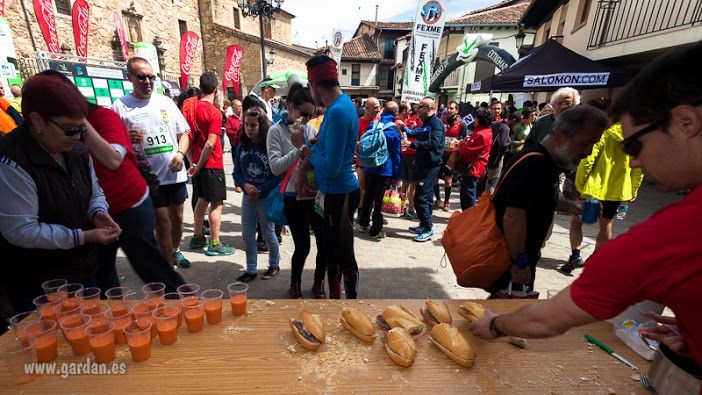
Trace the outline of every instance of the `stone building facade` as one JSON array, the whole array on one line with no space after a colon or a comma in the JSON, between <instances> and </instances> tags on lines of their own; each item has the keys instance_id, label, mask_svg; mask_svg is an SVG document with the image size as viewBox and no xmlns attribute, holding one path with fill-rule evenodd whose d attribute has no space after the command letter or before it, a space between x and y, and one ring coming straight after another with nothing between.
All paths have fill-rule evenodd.
<instances>
[{"instance_id":1,"label":"stone building facade","mask_svg":"<svg viewBox=\"0 0 702 395\"><path fill-rule=\"evenodd\" d=\"M120 11L131 55L134 42L140 41L154 43L159 50L163 64L161 69L164 79L180 80L179 59L180 38L182 29L195 32L202 38L199 13L198 0L144 0L140 1L118 0L89 0L90 16L88 57L106 60L123 60L112 16L114 11ZM47 47L35 15L31 0L16 0L7 2L6 15L9 21L20 66L24 65L25 74L33 73L32 66L36 51L47 51ZM53 1L59 40L62 46L70 48L67 53L75 54L75 50L69 0ZM191 76L198 76L202 73L204 64L201 39L194 64L191 70ZM68 3L68 14L60 12L65 10Z\"/></svg>"},{"instance_id":2,"label":"stone building facade","mask_svg":"<svg viewBox=\"0 0 702 395\"><path fill-rule=\"evenodd\" d=\"M191 70L190 82L197 84L197 77L205 71L212 71L222 78L226 49L230 45L240 45L244 50L241 68L243 93L250 91L256 82L262 78L259 24L258 18L244 17L238 7L237 0L88 0L90 7L90 20L88 57L106 60L123 60L112 16L115 10L120 11L131 55L134 42L152 42L160 52L162 79L180 81L179 59L180 39L183 31L193 31L200 37L196 58ZM24 69L25 78L36 72L35 51L48 51L30 0L7 1L6 14L12 31L20 69ZM264 33L267 58L270 50L275 48L276 56L275 61L267 67L268 73L289 69L305 71L304 63L312 56L313 50L292 44L292 20L295 16L281 9L272 19L266 19ZM75 55L75 49L70 11L72 0L53 0L59 39L62 46L69 48L66 52Z\"/></svg>"}]
</instances>

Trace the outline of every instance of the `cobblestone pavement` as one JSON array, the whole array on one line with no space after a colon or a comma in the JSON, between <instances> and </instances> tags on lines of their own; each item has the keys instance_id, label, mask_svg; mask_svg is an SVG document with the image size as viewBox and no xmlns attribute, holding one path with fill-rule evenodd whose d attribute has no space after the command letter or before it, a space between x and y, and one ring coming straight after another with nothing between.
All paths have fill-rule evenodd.
<instances>
[{"instance_id":1,"label":"cobblestone pavement","mask_svg":"<svg viewBox=\"0 0 702 395\"><path fill-rule=\"evenodd\" d=\"M384 228L388 237L379 241L357 232L355 240L355 250L361 278L358 294L360 298L378 298L417 299L421 298L484 299L488 294L480 289L464 288L457 285L450 265L442 264L443 249L440 243L440 237L447 224L450 213L434 210L435 236L432 241L421 243L414 242L407 228L417 223L405 219L388 217L388 223ZM235 255L220 257L208 257L201 251L189 251L187 247L193 231L193 217L189 199L185 205L185 231L181 245L183 253L193 263L190 269L177 269L187 281L199 284L203 289L214 288L226 289L226 285L234 281L245 270L245 259L240 222L242 193L235 193L233 186L231 156L225 153L225 171L227 175L228 193L223 215L221 240L237 248ZM570 256L568 233L569 217L557 214L553 233L542 252L542 258L537 269L536 288L544 299L548 289L561 289L568 285L581 273L582 269L574 269L572 278L555 270ZM258 254L258 265L259 277L250 283L250 297L272 299L286 298L289 285L291 259L294 248L291 236L283 236L281 247L281 273L270 280L261 280L261 274L267 267L268 255ZM675 194L658 192L653 185L644 183L637 199L633 204L625 220L615 220L614 231L615 235L644 220L660 208L681 198ZM117 266L122 284L133 289L140 289L143 284L133 271L120 250ZM303 293L306 298L313 297L310 291L314 266L315 247L314 242L303 273ZM583 256L587 257L593 252L597 225L583 225L583 231L585 236ZM451 197L452 208L459 208L457 187Z\"/></svg>"}]
</instances>

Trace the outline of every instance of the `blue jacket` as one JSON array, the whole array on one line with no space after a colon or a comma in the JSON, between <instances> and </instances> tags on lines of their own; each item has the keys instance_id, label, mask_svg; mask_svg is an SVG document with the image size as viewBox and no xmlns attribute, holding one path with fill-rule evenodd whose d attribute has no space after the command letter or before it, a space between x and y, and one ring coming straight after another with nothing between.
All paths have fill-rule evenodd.
<instances>
[{"instance_id":1,"label":"blue jacket","mask_svg":"<svg viewBox=\"0 0 702 395\"><path fill-rule=\"evenodd\" d=\"M388 154L388 159L384 165L372 168L363 168L365 173L374 175L391 177L395 180L400 180L400 152L401 152L399 128L394 125L391 127L387 128L384 132L386 139ZM389 113L385 115L382 115L379 122L383 124L394 123L395 117ZM373 126L372 122L369 128Z\"/></svg>"},{"instance_id":2,"label":"blue jacket","mask_svg":"<svg viewBox=\"0 0 702 395\"><path fill-rule=\"evenodd\" d=\"M318 135L318 142L311 148L313 155L308 159L314 169L318 188L322 193L343 194L352 192L359 188L359 182L352 170L358 134L358 123L357 112L348 95L342 94L328 107Z\"/></svg>"},{"instance_id":3,"label":"blue jacket","mask_svg":"<svg viewBox=\"0 0 702 395\"><path fill-rule=\"evenodd\" d=\"M259 198L266 198L270 191L278 185L283 177L275 176L271 171L267 154L255 147L246 150L241 143L236 150L236 157L233 175L235 181L235 185L241 187L246 183L250 183L257 187L260 192Z\"/></svg>"},{"instance_id":4,"label":"blue jacket","mask_svg":"<svg viewBox=\"0 0 702 395\"><path fill-rule=\"evenodd\" d=\"M411 148L416 148L416 165L418 169L430 168L441 164L444 150L445 138L445 128L443 122L435 115L423 120L423 125L416 129L405 129L408 135L416 138L417 140L411 143Z\"/></svg>"}]
</instances>

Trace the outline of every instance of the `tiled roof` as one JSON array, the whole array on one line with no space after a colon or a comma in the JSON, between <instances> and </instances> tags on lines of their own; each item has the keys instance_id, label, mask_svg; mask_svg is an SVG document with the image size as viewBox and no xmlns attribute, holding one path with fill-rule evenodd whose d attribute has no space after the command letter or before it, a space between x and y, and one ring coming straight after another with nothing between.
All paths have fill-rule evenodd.
<instances>
[{"instance_id":1,"label":"tiled roof","mask_svg":"<svg viewBox=\"0 0 702 395\"><path fill-rule=\"evenodd\" d=\"M361 23L365 23L377 29L396 30L411 30L415 24L412 22L381 22L365 21L361 21Z\"/></svg>"},{"instance_id":2,"label":"tiled roof","mask_svg":"<svg viewBox=\"0 0 702 395\"><path fill-rule=\"evenodd\" d=\"M292 47L297 50L307 53L310 55L315 55L317 49L304 46L295 44L292 44Z\"/></svg>"},{"instance_id":3,"label":"tiled roof","mask_svg":"<svg viewBox=\"0 0 702 395\"><path fill-rule=\"evenodd\" d=\"M530 4L531 0L506 0L491 6L470 12L460 17L447 21L447 25L459 25L502 24L515 24L519 23L521 17Z\"/></svg>"},{"instance_id":4,"label":"tiled roof","mask_svg":"<svg viewBox=\"0 0 702 395\"><path fill-rule=\"evenodd\" d=\"M365 60L381 60L381 55L374 39L367 34L363 34L348 41L343 44L342 59Z\"/></svg>"}]
</instances>

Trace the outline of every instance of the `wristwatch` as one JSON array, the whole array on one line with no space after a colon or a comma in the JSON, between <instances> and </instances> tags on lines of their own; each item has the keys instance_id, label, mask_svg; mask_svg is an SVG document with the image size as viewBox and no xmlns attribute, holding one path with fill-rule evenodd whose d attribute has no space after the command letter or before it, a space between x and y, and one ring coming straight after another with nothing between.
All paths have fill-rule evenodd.
<instances>
[{"instance_id":1,"label":"wristwatch","mask_svg":"<svg viewBox=\"0 0 702 395\"><path fill-rule=\"evenodd\" d=\"M528 265L528 254L525 250L521 250L523 251L520 251L517 257L512 259L512 264L517 266L517 267L521 269L525 269Z\"/></svg>"},{"instance_id":2,"label":"wristwatch","mask_svg":"<svg viewBox=\"0 0 702 395\"><path fill-rule=\"evenodd\" d=\"M493 317L490 322L489 324L489 328L490 332L493 337L498 338L506 336L506 334L500 331L497 327L496 322L496 318L498 317Z\"/></svg>"}]
</instances>

